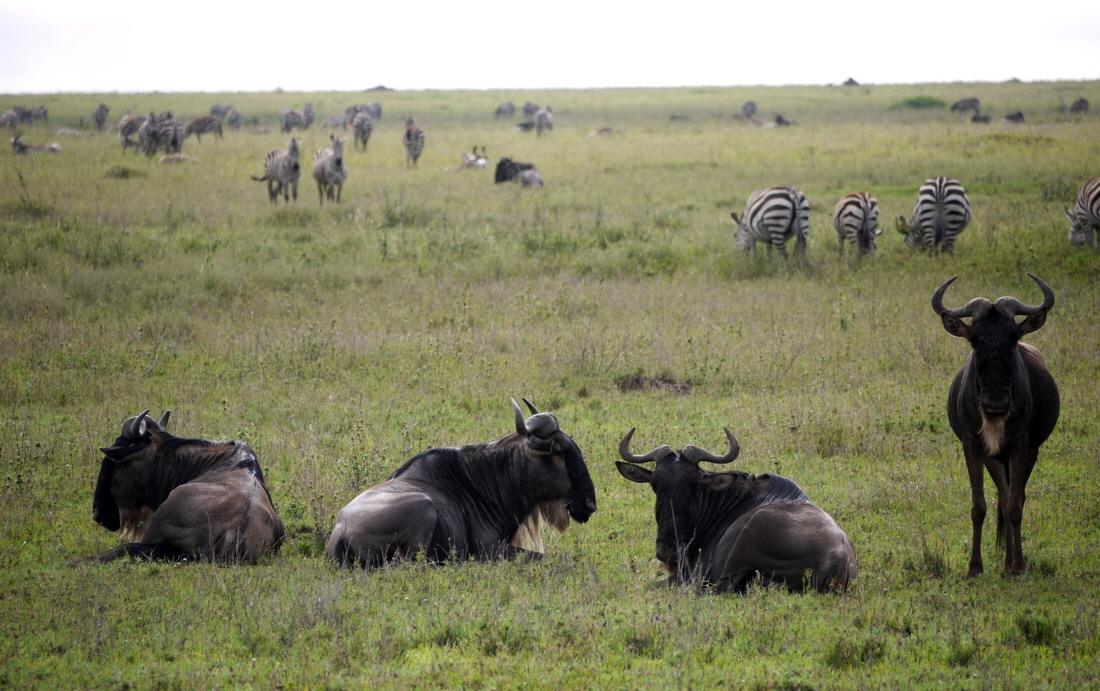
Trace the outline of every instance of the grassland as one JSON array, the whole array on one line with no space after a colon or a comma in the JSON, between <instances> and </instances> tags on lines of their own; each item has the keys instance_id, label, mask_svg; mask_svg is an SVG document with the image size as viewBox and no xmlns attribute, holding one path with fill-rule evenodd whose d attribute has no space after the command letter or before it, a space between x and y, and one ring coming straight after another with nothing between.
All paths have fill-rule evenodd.
<instances>
[{"instance_id":1,"label":"grassland","mask_svg":"<svg viewBox=\"0 0 1100 691\"><path fill-rule=\"evenodd\" d=\"M517 92L438 92L0 96L0 108L46 103L52 121L23 129L24 141L62 143L60 156L0 157L0 477L0 688L245 688L1079 688L1100 686L1100 521L1097 442L1100 437L1100 252L1069 246L1064 211L1083 181L1100 173L1100 117L1071 117L1065 107L1081 94L1100 105L1100 82ZM528 564L401 565L375 572L340 571L320 556L339 507L420 449L495 439L511 428L508 397L522 395L555 412L585 453L601 502L593 520L548 541L546 560ZM742 442L738 468L790 476L850 534L860 559L860 578L845 596L793 596L767 588L730 598L654 586L652 495L614 472L615 444L634 425L636 450L664 443L722 449L727 424ZM985 577L963 580L969 545L969 498L960 447L945 423L945 392L968 347L943 331L927 302L936 285L959 273L946 302L1010 294L1035 303L1040 297L1024 271L1042 276L1058 294L1051 318L1027 340L1042 350L1062 390L1063 414L1031 480L1023 533L1029 574L1007 579L988 528ZM125 417L171 407L178 435L243 439L256 448L291 536L280 553L253 567L82 562L118 543L89 516L100 453ZM296 204L271 208L257 176L266 150L282 146L276 111L313 100L319 116L377 99L386 109L365 153L350 152L343 204L319 208L307 175ZM202 164L158 165L122 151L111 132L60 139L55 128L87 126L100 100L120 112L172 109L186 118L228 101L261 125L184 147ZM730 216L754 189L775 184L799 186L812 202L809 257L787 262L734 249ZM910 212L920 182L936 174L957 177L967 188L975 215L952 257L907 252L890 219ZM830 211L839 195L859 188L879 197L885 231L873 260L838 259ZM538 165L547 187L535 192L491 183L491 171L448 171L472 145ZM977 126L944 110L890 108L917 96L981 99L985 113L1025 112L1026 124ZM490 116L507 99L554 105L557 127L540 140ZM399 115L416 114L428 137L418 170L405 170ZM762 130L732 116L748 98L798 124ZM315 126L305 134L304 153L324 145L329 135Z\"/></svg>"}]
</instances>

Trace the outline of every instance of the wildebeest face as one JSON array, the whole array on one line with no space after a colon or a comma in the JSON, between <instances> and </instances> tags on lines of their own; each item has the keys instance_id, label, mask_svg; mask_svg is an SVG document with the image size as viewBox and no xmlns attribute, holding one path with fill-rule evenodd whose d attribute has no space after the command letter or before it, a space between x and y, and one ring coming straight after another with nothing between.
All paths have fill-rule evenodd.
<instances>
[{"instance_id":1,"label":"wildebeest face","mask_svg":"<svg viewBox=\"0 0 1100 691\"><path fill-rule=\"evenodd\" d=\"M135 464L150 460L155 452L155 437L166 429L171 411L166 411L158 422L147 416L148 410L140 415L128 419L123 423L122 432L110 447L100 448L104 455L93 499L93 519L108 530L117 531L121 526L121 518L114 491L121 473Z\"/></svg>"},{"instance_id":2,"label":"wildebeest face","mask_svg":"<svg viewBox=\"0 0 1100 691\"><path fill-rule=\"evenodd\" d=\"M517 404L513 401L517 434L524 436L524 443L529 455L546 463L547 476L545 486L552 487L555 478L560 479L562 466L569 486L566 491L570 496L566 507L572 519L584 524L597 509L594 486L581 452L570 436L561 431L557 418L549 413L540 413L528 400L522 399L534 414L525 421Z\"/></svg>"}]
</instances>

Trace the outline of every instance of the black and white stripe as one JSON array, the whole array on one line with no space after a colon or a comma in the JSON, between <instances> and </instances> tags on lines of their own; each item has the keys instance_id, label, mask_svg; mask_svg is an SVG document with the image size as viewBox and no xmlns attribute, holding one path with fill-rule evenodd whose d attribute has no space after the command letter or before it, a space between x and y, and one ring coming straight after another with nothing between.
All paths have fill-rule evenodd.
<instances>
[{"instance_id":1,"label":"black and white stripe","mask_svg":"<svg viewBox=\"0 0 1100 691\"><path fill-rule=\"evenodd\" d=\"M241 121L242 117L240 111L231 107L225 117L225 124L232 129L239 129L241 125Z\"/></svg>"},{"instance_id":2,"label":"black and white stripe","mask_svg":"<svg viewBox=\"0 0 1100 691\"><path fill-rule=\"evenodd\" d=\"M1097 233L1100 233L1100 177L1095 177L1086 182L1079 191L1073 213L1066 207L1066 213L1072 223L1069 237L1070 241L1075 244L1094 245Z\"/></svg>"},{"instance_id":3,"label":"black and white stripe","mask_svg":"<svg viewBox=\"0 0 1100 691\"><path fill-rule=\"evenodd\" d=\"M349 122L353 122L357 114L361 113L365 113L374 121L380 120L382 115L382 106L378 103L373 103L369 104L361 104L349 106L345 112Z\"/></svg>"},{"instance_id":4,"label":"black and white stripe","mask_svg":"<svg viewBox=\"0 0 1100 691\"><path fill-rule=\"evenodd\" d=\"M849 193L840 198L834 210L833 221L838 234L839 254L843 256L846 241L858 248L861 256L876 249L874 239L883 232L878 227L879 206L875 197L868 193L860 191Z\"/></svg>"},{"instance_id":5,"label":"black and white stripe","mask_svg":"<svg viewBox=\"0 0 1100 691\"><path fill-rule=\"evenodd\" d=\"M537 135L540 136L544 130L549 131L553 129L553 113L550 105L540 109L536 112L534 117Z\"/></svg>"},{"instance_id":6,"label":"black and white stripe","mask_svg":"<svg viewBox=\"0 0 1100 691\"><path fill-rule=\"evenodd\" d=\"M373 119L367 111L358 111L351 123L353 134L354 143L361 151L365 151L373 128Z\"/></svg>"},{"instance_id":7,"label":"black and white stripe","mask_svg":"<svg viewBox=\"0 0 1100 691\"><path fill-rule=\"evenodd\" d=\"M20 134L11 139L12 149L15 154L24 155L31 153L60 153L62 149L60 145L56 143L52 143L43 145L33 145L22 142Z\"/></svg>"},{"instance_id":8,"label":"black and white stripe","mask_svg":"<svg viewBox=\"0 0 1100 691\"><path fill-rule=\"evenodd\" d=\"M97 131L102 131L105 125L108 113L110 109L106 104L100 103L93 113L92 117L96 127Z\"/></svg>"},{"instance_id":9,"label":"black and white stripe","mask_svg":"<svg viewBox=\"0 0 1100 691\"><path fill-rule=\"evenodd\" d=\"M201 141L201 134L206 133L211 133L221 139L223 135L222 122L220 117L212 115L197 117L190 121L185 128L184 133L185 138L194 134L197 140Z\"/></svg>"},{"instance_id":10,"label":"black and white stripe","mask_svg":"<svg viewBox=\"0 0 1100 691\"><path fill-rule=\"evenodd\" d=\"M305 105L301 111L293 110L289 108L284 108L280 110L280 119L281 131L285 133L289 133L295 128L303 129L308 129L314 120L314 113L311 101Z\"/></svg>"},{"instance_id":11,"label":"black and white stripe","mask_svg":"<svg viewBox=\"0 0 1100 691\"><path fill-rule=\"evenodd\" d=\"M340 202L342 186L347 176L347 170L344 162L343 149L346 138L337 139L333 136L329 136L333 143L331 148L326 147L318 150L315 155L312 172L318 186L319 202L322 206L325 198L330 201Z\"/></svg>"},{"instance_id":12,"label":"black and white stripe","mask_svg":"<svg viewBox=\"0 0 1100 691\"><path fill-rule=\"evenodd\" d=\"M796 251L805 256L809 229L809 205L805 195L795 188L788 186L776 186L752 192L740 220L735 212L731 212L731 217L738 225L734 238L743 250L755 250L756 241L768 243L769 254L773 246L782 258L786 256L785 242L794 236L796 242Z\"/></svg>"},{"instance_id":13,"label":"black and white stripe","mask_svg":"<svg viewBox=\"0 0 1100 691\"><path fill-rule=\"evenodd\" d=\"M337 113L327 116L322 122L322 127L337 129L346 129L348 124L348 119L345 113Z\"/></svg>"},{"instance_id":14,"label":"black and white stripe","mask_svg":"<svg viewBox=\"0 0 1100 691\"><path fill-rule=\"evenodd\" d=\"M414 117L408 116L406 119L406 128L403 138L403 143L407 153L407 167L416 166L425 144L425 135L422 129L416 125Z\"/></svg>"},{"instance_id":15,"label":"black and white stripe","mask_svg":"<svg viewBox=\"0 0 1100 691\"><path fill-rule=\"evenodd\" d=\"M911 221L906 222L904 217L899 217L899 227L906 233L905 242L910 249L920 248L935 252L940 249L953 255L956 236L966 228L971 219L971 208L963 186L956 180L943 177L926 180L920 188Z\"/></svg>"},{"instance_id":16,"label":"black and white stripe","mask_svg":"<svg viewBox=\"0 0 1100 691\"><path fill-rule=\"evenodd\" d=\"M17 125L19 121L18 113L14 110L9 110L0 114L0 128L7 128L14 129Z\"/></svg>"},{"instance_id":17,"label":"black and white stripe","mask_svg":"<svg viewBox=\"0 0 1100 691\"><path fill-rule=\"evenodd\" d=\"M267 181L270 203L277 204L277 196L283 192L285 201L288 203L292 194L296 201L297 195L298 180L300 175L299 152L300 140L292 139L287 141L288 150L274 149L268 152L264 162L265 174L261 177L252 176L254 181Z\"/></svg>"}]
</instances>

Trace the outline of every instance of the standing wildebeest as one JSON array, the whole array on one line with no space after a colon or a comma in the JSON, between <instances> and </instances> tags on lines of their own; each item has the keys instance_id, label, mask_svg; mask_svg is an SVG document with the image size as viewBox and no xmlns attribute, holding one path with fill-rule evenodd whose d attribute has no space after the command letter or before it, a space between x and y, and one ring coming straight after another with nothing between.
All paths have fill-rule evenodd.
<instances>
[{"instance_id":1,"label":"standing wildebeest","mask_svg":"<svg viewBox=\"0 0 1100 691\"><path fill-rule=\"evenodd\" d=\"M570 518L584 524L596 510L595 490L579 447L560 428L555 415L540 412L524 399L533 414L526 421L513 399L516 432L493 442L425 451L406 462L388 480L362 493L341 510L325 552L340 564L376 566L395 558L411 558L421 552L431 561L511 558L541 549L540 520L563 532Z\"/></svg>"},{"instance_id":2,"label":"standing wildebeest","mask_svg":"<svg viewBox=\"0 0 1100 691\"><path fill-rule=\"evenodd\" d=\"M494 112L494 119L505 118L512 119L514 115L516 108L515 104L513 102L509 101L498 106Z\"/></svg>"},{"instance_id":3,"label":"standing wildebeest","mask_svg":"<svg viewBox=\"0 0 1100 691\"><path fill-rule=\"evenodd\" d=\"M976 114L980 109L980 100L977 98L967 98L956 101L950 108L950 112L959 112L974 111Z\"/></svg>"},{"instance_id":4,"label":"standing wildebeest","mask_svg":"<svg viewBox=\"0 0 1100 691\"><path fill-rule=\"evenodd\" d=\"M263 473L251 447L239 441L216 442L176 437L167 431L169 410L156 422L145 412L123 422L121 434L110 447L100 448L104 454L93 500L93 519L105 528L121 532L123 539L133 540L105 554L103 562L129 555L151 558L205 558L217 560L253 562L270 549L277 549L286 532L264 483Z\"/></svg>"},{"instance_id":5,"label":"standing wildebeest","mask_svg":"<svg viewBox=\"0 0 1100 691\"><path fill-rule=\"evenodd\" d=\"M742 112L747 119L751 119L755 115L757 111L757 104L751 100L744 103L742 107Z\"/></svg>"},{"instance_id":6,"label":"standing wildebeest","mask_svg":"<svg viewBox=\"0 0 1100 691\"><path fill-rule=\"evenodd\" d=\"M1088 112L1089 102L1085 97L1080 97L1074 101L1070 108L1070 114L1082 114Z\"/></svg>"},{"instance_id":7,"label":"standing wildebeest","mask_svg":"<svg viewBox=\"0 0 1100 691\"><path fill-rule=\"evenodd\" d=\"M1011 297L1000 297L994 304L984 298L975 298L962 307L946 310L941 299L955 277L942 284L932 296L932 306L949 334L967 339L974 350L950 386L947 408L951 428L962 443L971 488L973 533L968 578L982 573L981 538L986 509L983 466L993 480L998 492L997 532L999 544L1004 542L1006 533L1005 571L1016 576L1026 570L1022 549L1021 529L1026 484L1037 460L1039 448L1051 433L1059 415L1059 391L1038 349L1020 342L1021 337L1042 327L1055 300L1054 291L1038 277L1028 274L1043 291L1044 301L1040 306L1028 306ZM1027 316L1017 324L1015 316ZM961 318L971 318L968 325Z\"/></svg>"},{"instance_id":8,"label":"standing wildebeest","mask_svg":"<svg viewBox=\"0 0 1100 691\"><path fill-rule=\"evenodd\" d=\"M763 584L783 584L791 591L800 591L808 584L819 592L845 590L858 570L853 547L846 535L826 512L815 506L793 481L776 475L754 475L740 471L717 473L700 468L700 461L723 464L733 462L741 450L733 434L725 428L730 451L722 458L695 446L687 446L678 454L665 444L639 457L630 452L633 427L620 442L619 452L624 462L615 462L621 475L630 481L649 484L656 495L656 558L667 567L670 583L697 583L719 592L742 592L758 577ZM643 469L636 464L655 461L655 470Z\"/></svg>"},{"instance_id":9,"label":"standing wildebeest","mask_svg":"<svg viewBox=\"0 0 1100 691\"><path fill-rule=\"evenodd\" d=\"M108 113L110 109L105 103L100 103L95 110L92 115L93 120L98 131L103 131Z\"/></svg>"}]
</instances>

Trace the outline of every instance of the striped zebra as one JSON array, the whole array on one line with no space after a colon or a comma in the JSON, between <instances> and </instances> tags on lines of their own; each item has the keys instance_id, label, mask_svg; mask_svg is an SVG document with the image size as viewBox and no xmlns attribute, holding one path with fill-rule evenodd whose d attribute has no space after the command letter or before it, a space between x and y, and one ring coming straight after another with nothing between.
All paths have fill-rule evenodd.
<instances>
[{"instance_id":1,"label":"striped zebra","mask_svg":"<svg viewBox=\"0 0 1100 691\"><path fill-rule=\"evenodd\" d=\"M225 117L225 124L232 129L240 129L242 117L240 111L231 107Z\"/></svg>"},{"instance_id":2,"label":"striped zebra","mask_svg":"<svg viewBox=\"0 0 1100 691\"><path fill-rule=\"evenodd\" d=\"M422 129L415 124L415 119L408 115L405 120L406 124L406 128L403 138L403 143L407 153L407 168L411 166L416 166L418 159L423 151L425 140L425 135Z\"/></svg>"},{"instance_id":3,"label":"striped zebra","mask_svg":"<svg viewBox=\"0 0 1100 691\"><path fill-rule=\"evenodd\" d=\"M32 145L22 142L20 134L11 139L12 149L15 154L24 155L31 153L59 153L63 150L60 145L56 143L52 143L43 145Z\"/></svg>"},{"instance_id":4,"label":"striped zebra","mask_svg":"<svg viewBox=\"0 0 1100 691\"><path fill-rule=\"evenodd\" d=\"M537 136L541 137L542 132L545 130L549 131L553 129L553 114L550 105L537 111L534 117Z\"/></svg>"},{"instance_id":5,"label":"striped zebra","mask_svg":"<svg viewBox=\"0 0 1100 691\"><path fill-rule=\"evenodd\" d=\"M212 133L218 138L223 138L222 121L220 117L212 115L195 117L186 126L184 130L184 139L194 134L197 140L201 142L201 134L206 133Z\"/></svg>"},{"instance_id":6,"label":"striped zebra","mask_svg":"<svg viewBox=\"0 0 1100 691\"><path fill-rule=\"evenodd\" d=\"M515 104L513 102L509 101L498 106L494 112L494 119L504 118L513 119L516 108Z\"/></svg>"},{"instance_id":7,"label":"striped zebra","mask_svg":"<svg viewBox=\"0 0 1100 691\"><path fill-rule=\"evenodd\" d=\"M348 119L345 113L336 113L326 117L322 122L321 127L337 129L346 129L348 125Z\"/></svg>"},{"instance_id":8,"label":"striped zebra","mask_svg":"<svg viewBox=\"0 0 1100 691\"><path fill-rule=\"evenodd\" d=\"M148 157L154 156L159 146L160 129L162 124L161 116L155 113L150 112L138 129L137 133L139 145L143 153Z\"/></svg>"},{"instance_id":9,"label":"striped zebra","mask_svg":"<svg viewBox=\"0 0 1100 691\"><path fill-rule=\"evenodd\" d=\"M805 256L809 226L809 204L803 193L791 186L776 186L752 192L740 220L735 212L731 212L731 217L738 225L735 238L740 247L746 251L754 250L757 241L768 243L769 255L773 246L781 257L787 258L785 243L793 236L796 240L796 252Z\"/></svg>"},{"instance_id":10,"label":"striped zebra","mask_svg":"<svg viewBox=\"0 0 1100 691\"><path fill-rule=\"evenodd\" d=\"M877 227L879 212L877 200L869 193L860 191L849 193L841 197L834 210L833 221L838 234L839 248L839 256L843 257L846 241L857 247L861 256L875 251L875 238L883 232Z\"/></svg>"},{"instance_id":11,"label":"striped zebra","mask_svg":"<svg viewBox=\"0 0 1100 691\"><path fill-rule=\"evenodd\" d=\"M97 131L102 131L105 125L109 108L106 104L100 103L93 113L92 118L95 124Z\"/></svg>"},{"instance_id":12,"label":"striped zebra","mask_svg":"<svg viewBox=\"0 0 1100 691\"><path fill-rule=\"evenodd\" d=\"M956 101L950 108L950 112L964 112L973 110L976 113L980 111L980 100L977 98L967 98Z\"/></svg>"},{"instance_id":13,"label":"striped zebra","mask_svg":"<svg viewBox=\"0 0 1100 691\"><path fill-rule=\"evenodd\" d=\"M254 181L266 181L268 186L269 199L272 204L277 204L278 195L283 192L285 201L288 204L292 193L296 202L298 182L300 173L299 156L299 148L300 140L290 139L287 143L288 150L274 149L268 152L264 162L265 174L261 177L252 176Z\"/></svg>"},{"instance_id":14,"label":"striped zebra","mask_svg":"<svg viewBox=\"0 0 1100 691\"><path fill-rule=\"evenodd\" d=\"M1075 207L1072 213L1068 208L1064 210L1072 223L1069 238L1072 243L1094 246L1096 235L1100 230L1100 177L1095 177L1088 181L1081 187L1077 196Z\"/></svg>"},{"instance_id":15,"label":"striped zebra","mask_svg":"<svg viewBox=\"0 0 1100 691\"><path fill-rule=\"evenodd\" d=\"M0 115L0 128L7 128L14 129L18 123L18 114L13 110L9 110Z\"/></svg>"},{"instance_id":16,"label":"striped zebra","mask_svg":"<svg viewBox=\"0 0 1100 691\"><path fill-rule=\"evenodd\" d=\"M281 131L285 133L289 133L295 128L307 130L314 120L314 114L312 102L306 104L302 111L298 111L288 108L284 108L279 111L280 119Z\"/></svg>"},{"instance_id":17,"label":"striped zebra","mask_svg":"<svg viewBox=\"0 0 1100 691\"><path fill-rule=\"evenodd\" d=\"M373 103L369 104L361 104L349 106L345 112L349 122L352 122L357 114L365 112L373 121L377 121L381 119L382 111L382 106L378 103Z\"/></svg>"},{"instance_id":18,"label":"striped zebra","mask_svg":"<svg viewBox=\"0 0 1100 691\"><path fill-rule=\"evenodd\" d=\"M908 223L902 215L898 219L898 228L905 236L905 245L911 249L920 248L935 252L941 249L953 255L956 236L966 228L971 219L971 207L963 187L957 180L942 177L927 180L920 188L912 219Z\"/></svg>"},{"instance_id":19,"label":"striped zebra","mask_svg":"<svg viewBox=\"0 0 1100 691\"><path fill-rule=\"evenodd\" d=\"M368 141L372 133L373 125L373 120L368 112L359 110L352 121L352 125L353 139L356 146L361 151L365 151L367 147Z\"/></svg>"},{"instance_id":20,"label":"striped zebra","mask_svg":"<svg viewBox=\"0 0 1100 691\"><path fill-rule=\"evenodd\" d=\"M159 115L157 138L158 148L163 149L165 154L177 154L181 152L183 143L185 139L184 127L181 121L173 116L172 112L166 112Z\"/></svg>"},{"instance_id":21,"label":"striped zebra","mask_svg":"<svg viewBox=\"0 0 1100 691\"><path fill-rule=\"evenodd\" d=\"M333 146L320 149L315 154L312 173L318 185L319 201L321 207L326 196L330 202L334 201L339 203L343 184L347 176L347 170L344 163L343 150L346 138L337 139L330 134Z\"/></svg>"}]
</instances>

